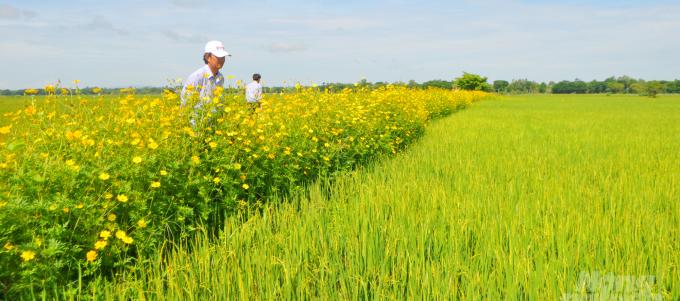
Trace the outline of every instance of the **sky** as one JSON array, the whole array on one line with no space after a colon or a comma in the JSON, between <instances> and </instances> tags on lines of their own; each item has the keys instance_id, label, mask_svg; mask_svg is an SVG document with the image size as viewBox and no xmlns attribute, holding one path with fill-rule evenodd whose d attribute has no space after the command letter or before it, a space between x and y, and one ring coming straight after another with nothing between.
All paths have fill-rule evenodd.
<instances>
[{"instance_id":1,"label":"sky","mask_svg":"<svg viewBox=\"0 0 680 301\"><path fill-rule=\"evenodd\" d=\"M210 40L221 40L231 55L221 72L246 81L255 72L262 74L264 85L277 85L294 83L355 82L365 78L369 81L425 81L435 79L451 80L465 72L480 74L492 80L528 79L537 81L588 80L627 75L637 78L667 80L680 78L680 1L648 0L591 1L505 0L458 1L352 0L337 1L323 0L261 1L223 0L71 1L0 0L0 89L19 89L42 86L60 81L67 86L78 78L82 86L118 87L161 86L185 77L203 65L202 56L205 43Z\"/></svg>"}]
</instances>

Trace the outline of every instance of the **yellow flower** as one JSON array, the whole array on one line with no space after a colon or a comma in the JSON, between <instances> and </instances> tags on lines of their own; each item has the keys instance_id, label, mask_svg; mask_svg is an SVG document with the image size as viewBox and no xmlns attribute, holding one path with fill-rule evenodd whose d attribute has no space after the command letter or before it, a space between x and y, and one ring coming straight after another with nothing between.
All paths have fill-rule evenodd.
<instances>
[{"instance_id":1,"label":"yellow flower","mask_svg":"<svg viewBox=\"0 0 680 301\"><path fill-rule=\"evenodd\" d=\"M107 230L104 230L100 232L100 237L106 240L107 239L111 236L111 232ZM114 219L115 221L115 218Z\"/></svg>"},{"instance_id":2,"label":"yellow flower","mask_svg":"<svg viewBox=\"0 0 680 301\"><path fill-rule=\"evenodd\" d=\"M100 172L99 179L105 181L109 179L110 177L109 173L103 172L101 174Z\"/></svg>"},{"instance_id":3,"label":"yellow flower","mask_svg":"<svg viewBox=\"0 0 680 301\"><path fill-rule=\"evenodd\" d=\"M112 198L114 196L110 193L106 193L104 196L105 200L106 198L107 200Z\"/></svg>"},{"instance_id":4,"label":"yellow flower","mask_svg":"<svg viewBox=\"0 0 680 301\"><path fill-rule=\"evenodd\" d=\"M41 247L42 245L42 239L38 238L36 238L35 237L34 242L36 245L36 246Z\"/></svg>"},{"instance_id":5,"label":"yellow flower","mask_svg":"<svg viewBox=\"0 0 680 301\"><path fill-rule=\"evenodd\" d=\"M56 89L54 85L46 85L44 88L45 92L49 94L51 94L55 93Z\"/></svg>"},{"instance_id":6,"label":"yellow flower","mask_svg":"<svg viewBox=\"0 0 680 301\"><path fill-rule=\"evenodd\" d=\"M161 176L166 176L168 174L166 170L161 170L160 173Z\"/></svg>"},{"instance_id":7,"label":"yellow flower","mask_svg":"<svg viewBox=\"0 0 680 301\"><path fill-rule=\"evenodd\" d=\"M200 162L200 158L197 156L192 156L191 159L193 164L199 164Z\"/></svg>"},{"instance_id":8,"label":"yellow flower","mask_svg":"<svg viewBox=\"0 0 680 301\"><path fill-rule=\"evenodd\" d=\"M75 165L75 161L71 159L70 159L66 161L65 160L65 164L70 167Z\"/></svg>"},{"instance_id":9,"label":"yellow flower","mask_svg":"<svg viewBox=\"0 0 680 301\"><path fill-rule=\"evenodd\" d=\"M210 142L209 145L213 150L215 148L219 145L215 142Z\"/></svg>"},{"instance_id":10,"label":"yellow flower","mask_svg":"<svg viewBox=\"0 0 680 301\"><path fill-rule=\"evenodd\" d=\"M233 164L233 169L236 170L240 170L242 166L240 165L242 164L236 163Z\"/></svg>"},{"instance_id":11,"label":"yellow flower","mask_svg":"<svg viewBox=\"0 0 680 301\"><path fill-rule=\"evenodd\" d=\"M15 246L9 242L8 242L4 245L4 249L8 251L10 251L15 248Z\"/></svg>"},{"instance_id":12,"label":"yellow flower","mask_svg":"<svg viewBox=\"0 0 680 301\"><path fill-rule=\"evenodd\" d=\"M94 245L95 249L100 250L106 247L108 243L107 242L106 240L98 240Z\"/></svg>"},{"instance_id":13,"label":"yellow flower","mask_svg":"<svg viewBox=\"0 0 680 301\"><path fill-rule=\"evenodd\" d=\"M250 187L248 184L244 183L242 186L243 189L248 190Z\"/></svg>"},{"instance_id":14,"label":"yellow flower","mask_svg":"<svg viewBox=\"0 0 680 301\"><path fill-rule=\"evenodd\" d=\"M35 258L35 252L31 251L25 251L20 255L24 262L30 261L31 260Z\"/></svg>"},{"instance_id":15,"label":"yellow flower","mask_svg":"<svg viewBox=\"0 0 680 301\"><path fill-rule=\"evenodd\" d=\"M138 164L140 164L142 162L142 158L138 156L134 156L136 157L133 157L133 163Z\"/></svg>"},{"instance_id":16,"label":"yellow flower","mask_svg":"<svg viewBox=\"0 0 680 301\"><path fill-rule=\"evenodd\" d=\"M75 206L77 209L82 209L84 206L85 205L81 203Z\"/></svg>"},{"instance_id":17,"label":"yellow flower","mask_svg":"<svg viewBox=\"0 0 680 301\"><path fill-rule=\"evenodd\" d=\"M147 226L147 222L143 219L142 219L137 222L137 226L140 228L145 228Z\"/></svg>"},{"instance_id":18,"label":"yellow flower","mask_svg":"<svg viewBox=\"0 0 680 301\"><path fill-rule=\"evenodd\" d=\"M27 89L23 91L25 92L24 93L28 95L34 95L38 93L38 90L36 89Z\"/></svg>"},{"instance_id":19,"label":"yellow flower","mask_svg":"<svg viewBox=\"0 0 680 301\"><path fill-rule=\"evenodd\" d=\"M112 222L116 220L116 215L114 214L109 214L107 218L108 220Z\"/></svg>"},{"instance_id":20,"label":"yellow flower","mask_svg":"<svg viewBox=\"0 0 680 301\"><path fill-rule=\"evenodd\" d=\"M158 144L154 142L150 143L149 143L148 147L153 150L157 149L158 148Z\"/></svg>"},{"instance_id":21,"label":"yellow flower","mask_svg":"<svg viewBox=\"0 0 680 301\"><path fill-rule=\"evenodd\" d=\"M215 177L213 180L213 181L215 184L219 184L221 181L222 180L218 177Z\"/></svg>"},{"instance_id":22,"label":"yellow flower","mask_svg":"<svg viewBox=\"0 0 680 301\"><path fill-rule=\"evenodd\" d=\"M12 125L7 125L9 126L1 127L0 128L0 134L8 134L10 131L12 127Z\"/></svg>"},{"instance_id":23,"label":"yellow flower","mask_svg":"<svg viewBox=\"0 0 680 301\"><path fill-rule=\"evenodd\" d=\"M118 201L124 203L128 201L128 197L126 195L122 194L123 195L118 195L116 198Z\"/></svg>"},{"instance_id":24,"label":"yellow flower","mask_svg":"<svg viewBox=\"0 0 680 301\"><path fill-rule=\"evenodd\" d=\"M91 250L86 254L86 258L88 262L92 262L92 261L96 260L97 256L98 255L96 251L92 250Z\"/></svg>"},{"instance_id":25,"label":"yellow flower","mask_svg":"<svg viewBox=\"0 0 680 301\"><path fill-rule=\"evenodd\" d=\"M154 188L159 188L161 185L160 181L154 181L151 183L151 187Z\"/></svg>"},{"instance_id":26,"label":"yellow flower","mask_svg":"<svg viewBox=\"0 0 680 301\"><path fill-rule=\"evenodd\" d=\"M29 107L25 109L25 113L29 116L30 116L34 115L37 111L35 107L33 106L29 106Z\"/></svg>"},{"instance_id":27,"label":"yellow flower","mask_svg":"<svg viewBox=\"0 0 680 301\"><path fill-rule=\"evenodd\" d=\"M68 207L64 207L63 210L64 213L69 213L70 211L70 209Z\"/></svg>"},{"instance_id":28,"label":"yellow flower","mask_svg":"<svg viewBox=\"0 0 680 301\"><path fill-rule=\"evenodd\" d=\"M133 241L133 239L126 234L125 231L119 230L118 229L115 236L126 244L131 244Z\"/></svg>"}]
</instances>

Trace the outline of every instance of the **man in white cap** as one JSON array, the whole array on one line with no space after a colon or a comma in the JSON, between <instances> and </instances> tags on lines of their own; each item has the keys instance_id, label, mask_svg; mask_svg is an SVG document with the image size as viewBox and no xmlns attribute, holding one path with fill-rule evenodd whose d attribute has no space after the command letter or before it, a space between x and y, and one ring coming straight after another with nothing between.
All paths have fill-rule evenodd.
<instances>
[{"instance_id":1,"label":"man in white cap","mask_svg":"<svg viewBox=\"0 0 680 301\"><path fill-rule=\"evenodd\" d=\"M224 83L224 77L219 71L224 65L226 57L231 55L225 51L223 43L219 41L210 41L205 46L203 58L205 65L194 72L188 77L184 83L181 95L181 105L183 108L190 97L190 92L199 94L200 100L208 99L212 97L213 90L218 87L222 87ZM202 106L202 101L199 101L194 107L196 110ZM189 91L188 87L192 87L193 91Z\"/></svg>"}]
</instances>

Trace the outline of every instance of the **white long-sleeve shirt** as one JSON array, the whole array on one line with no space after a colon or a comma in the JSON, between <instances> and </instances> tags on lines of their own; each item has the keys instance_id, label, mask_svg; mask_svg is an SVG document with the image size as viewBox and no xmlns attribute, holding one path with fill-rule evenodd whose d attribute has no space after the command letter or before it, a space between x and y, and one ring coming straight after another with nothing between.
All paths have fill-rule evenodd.
<instances>
[{"instance_id":1,"label":"white long-sleeve shirt","mask_svg":"<svg viewBox=\"0 0 680 301\"><path fill-rule=\"evenodd\" d=\"M257 103L262 98L263 90L262 86L259 82L255 81L253 81L246 86L246 98L247 102L252 103Z\"/></svg>"},{"instance_id":2,"label":"white long-sleeve shirt","mask_svg":"<svg viewBox=\"0 0 680 301\"><path fill-rule=\"evenodd\" d=\"M224 77L219 71L214 75L207 64L194 72L185 80L181 94L181 106L184 107L190 95L187 94L187 87L190 86L194 87L193 93L198 93L201 100L212 97L213 90L218 87L223 87L224 83ZM193 108L200 108L202 105L202 101L199 101Z\"/></svg>"}]
</instances>

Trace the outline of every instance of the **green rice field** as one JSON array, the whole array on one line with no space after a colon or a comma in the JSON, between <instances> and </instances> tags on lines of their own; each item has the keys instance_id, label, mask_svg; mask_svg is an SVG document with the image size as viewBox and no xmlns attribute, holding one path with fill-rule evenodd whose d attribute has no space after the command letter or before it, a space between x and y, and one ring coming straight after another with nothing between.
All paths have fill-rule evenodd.
<instances>
[{"instance_id":1,"label":"green rice field","mask_svg":"<svg viewBox=\"0 0 680 301\"><path fill-rule=\"evenodd\" d=\"M332 183L318 183L308 187L308 193L265 204L258 212L230 217L218 238L203 235L177 246L113 281L99 281L86 292L74 292L74 296L88 295L107 300L150 299L186 300L307 299L339 300L372 299L549 300L599 300L645 298L640 300L680 300L680 96L664 96L654 99L635 96L575 95L555 96L508 96L479 103L430 125L424 137L401 154L336 178Z\"/></svg>"}]
</instances>

